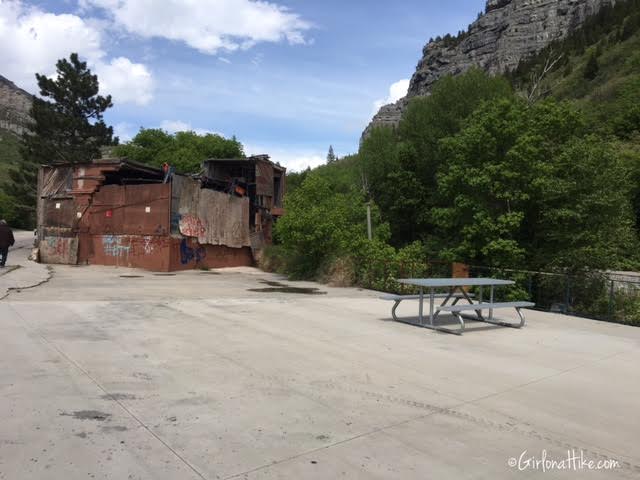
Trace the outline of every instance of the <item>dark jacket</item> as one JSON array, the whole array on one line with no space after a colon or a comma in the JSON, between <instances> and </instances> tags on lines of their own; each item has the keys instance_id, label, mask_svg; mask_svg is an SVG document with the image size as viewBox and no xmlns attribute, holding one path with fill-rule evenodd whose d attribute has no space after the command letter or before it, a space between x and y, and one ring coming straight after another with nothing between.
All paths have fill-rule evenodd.
<instances>
[{"instance_id":1,"label":"dark jacket","mask_svg":"<svg viewBox=\"0 0 640 480\"><path fill-rule=\"evenodd\" d=\"M15 241L12 231L8 225L4 225L0 224L0 248L7 248L14 245Z\"/></svg>"}]
</instances>

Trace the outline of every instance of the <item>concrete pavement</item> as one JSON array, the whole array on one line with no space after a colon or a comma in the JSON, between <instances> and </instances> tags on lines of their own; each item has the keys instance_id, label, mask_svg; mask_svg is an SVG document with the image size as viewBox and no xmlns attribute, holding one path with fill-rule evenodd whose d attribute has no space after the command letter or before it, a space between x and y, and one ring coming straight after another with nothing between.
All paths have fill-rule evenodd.
<instances>
[{"instance_id":1,"label":"concrete pavement","mask_svg":"<svg viewBox=\"0 0 640 480\"><path fill-rule=\"evenodd\" d=\"M0 300L8 295L9 291L13 289L34 288L49 280L51 276L51 270L48 266L35 263L27 260L33 246L34 236L33 232L25 231L14 231L15 245L10 248L7 264L4 269L0 269Z\"/></svg>"},{"instance_id":2,"label":"concrete pavement","mask_svg":"<svg viewBox=\"0 0 640 480\"><path fill-rule=\"evenodd\" d=\"M355 289L337 289L304 282L288 282L250 268L159 275L130 269L55 266L51 280L35 288L11 291L0 304L0 418L0 479L59 479L369 478L472 479L487 478L638 478L640 474L640 403L640 329L530 311L526 329L516 330L471 325L463 338L389 322L391 304L378 300L377 293ZM264 281L318 289L315 295L259 291L274 286ZM601 470L589 470L582 461L601 462ZM413 314L415 303L400 307L400 314Z\"/></svg>"}]
</instances>

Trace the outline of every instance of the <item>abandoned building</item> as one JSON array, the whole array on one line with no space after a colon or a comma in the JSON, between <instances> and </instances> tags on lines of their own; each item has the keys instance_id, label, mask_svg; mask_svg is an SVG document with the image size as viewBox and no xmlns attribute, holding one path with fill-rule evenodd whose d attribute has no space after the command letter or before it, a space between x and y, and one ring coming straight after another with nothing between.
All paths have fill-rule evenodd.
<instances>
[{"instance_id":1,"label":"abandoned building","mask_svg":"<svg viewBox=\"0 0 640 480\"><path fill-rule=\"evenodd\" d=\"M240 159L206 160L200 173L192 175L175 174L167 164L161 169L119 158L97 160L83 164L59 164L40 167L38 177L37 240L40 262L72 265L87 264L134 267L163 272L199 268L215 268L252 265L264 246L271 243L273 223L284 213L282 206L285 183L285 169L269 160L267 154Z\"/></svg>"}]
</instances>

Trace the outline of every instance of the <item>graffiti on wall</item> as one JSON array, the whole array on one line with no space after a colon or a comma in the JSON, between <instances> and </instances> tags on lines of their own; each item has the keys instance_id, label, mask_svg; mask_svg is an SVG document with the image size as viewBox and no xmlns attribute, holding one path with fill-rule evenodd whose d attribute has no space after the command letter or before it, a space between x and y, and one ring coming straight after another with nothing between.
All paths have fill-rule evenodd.
<instances>
[{"instance_id":1,"label":"graffiti on wall","mask_svg":"<svg viewBox=\"0 0 640 480\"><path fill-rule=\"evenodd\" d=\"M131 249L131 245L124 245L123 239L124 237L112 235L107 235L102 238L103 248L105 255L115 257L120 257L128 255Z\"/></svg>"},{"instance_id":2,"label":"graffiti on wall","mask_svg":"<svg viewBox=\"0 0 640 480\"><path fill-rule=\"evenodd\" d=\"M76 264L77 262L78 241L76 237L65 237L47 236L40 244L40 255L43 263L66 264Z\"/></svg>"},{"instance_id":3,"label":"graffiti on wall","mask_svg":"<svg viewBox=\"0 0 640 480\"><path fill-rule=\"evenodd\" d=\"M193 248L189 246L186 239L182 239L180 246L180 260L183 265L187 265L195 259L196 263L199 263L206 258L206 251L203 246L197 244L197 247Z\"/></svg>"},{"instance_id":4,"label":"graffiti on wall","mask_svg":"<svg viewBox=\"0 0 640 480\"><path fill-rule=\"evenodd\" d=\"M206 234L206 228L201 219L193 215L187 214L181 216L179 223L180 232L184 235L189 237L193 237L197 238L202 237Z\"/></svg>"}]
</instances>

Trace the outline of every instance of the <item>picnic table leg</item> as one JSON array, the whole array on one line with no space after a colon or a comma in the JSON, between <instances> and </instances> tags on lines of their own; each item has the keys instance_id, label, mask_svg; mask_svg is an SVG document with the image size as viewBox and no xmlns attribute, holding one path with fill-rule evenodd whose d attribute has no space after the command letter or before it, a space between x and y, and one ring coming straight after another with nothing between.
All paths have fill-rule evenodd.
<instances>
[{"instance_id":1,"label":"picnic table leg","mask_svg":"<svg viewBox=\"0 0 640 480\"><path fill-rule=\"evenodd\" d=\"M479 286L478 299L478 303L482 304L483 300L483 286ZM478 320L483 320L482 310L476 310L475 312ZM465 293L465 296L471 305L473 302ZM464 294L464 289L463 292Z\"/></svg>"},{"instance_id":2,"label":"picnic table leg","mask_svg":"<svg viewBox=\"0 0 640 480\"><path fill-rule=\"evenodd\" d=\"M441 302L440 307L446 306L449 301L455 293L456 287L452 287L449 289L449 293L442 303ZM434 320L439 317L440 311L438 310L437 309L433 315ZM459 300L459 298L455 298L452 304L452 305L456 305Z\"/></svg>"},{"instance_id":3,"label":"picnic table leg","mask_svg":"<svg viewBox=\"0 0 640 480\"><path fill-rule=\"evenodd\" d=\"M433 328L434 322L434 305L435 299L434 290L432 287L430 290L430 324Z\"/></svg>"},{"instance_id":4,"label":"picnic table leg","mask_svg":"<svg viewBox=\"0 0 640 480\"><path fill-rule=\"evenodd\" d=\"M419 292L419 321L420 325L424 325L423 318L423 287L420 287Z\"/></svg>"},{"instance_id":5,"label":"picnic table leg","mask_svg":"<svg viewBox=\"0 0 640 480\"><path fill-rule=\"evenodd\" d=\"M490 290L490 303L493 304L494 302L494 287L495 286L491 285ZM489 309L489 320L493 320L493 309Z\"/></svg>"}]
</instances>

